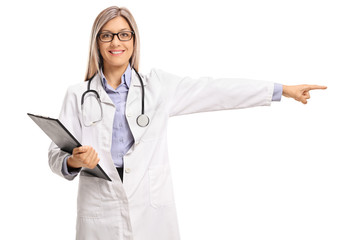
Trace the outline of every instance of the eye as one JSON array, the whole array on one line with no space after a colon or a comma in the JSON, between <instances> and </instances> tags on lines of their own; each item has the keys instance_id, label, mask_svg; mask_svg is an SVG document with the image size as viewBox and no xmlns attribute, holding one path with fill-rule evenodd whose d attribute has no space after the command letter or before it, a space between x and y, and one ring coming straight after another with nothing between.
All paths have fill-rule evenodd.
<instances>
[{"instance_id":1,"label":"eye","mask_svg":"<svg viewBox=\"0 0 360 240\"><path fill-rule=\"evenodd\" d=\"M111 39L112 38L112 34L110 33L102 33L101 35L100 33L100 38L104 40Z\"/></svg>"},{"instance_id":2,"label":"eye","mask_svg":"<svg viewBox=\"0 0 360 240\"><path fill-rule=\"evenodd\" d=\"M120 32L120 37L127 38L131 35L130 34L126 32L122 32L121 34Z\"/></svg>"}]
</instances>

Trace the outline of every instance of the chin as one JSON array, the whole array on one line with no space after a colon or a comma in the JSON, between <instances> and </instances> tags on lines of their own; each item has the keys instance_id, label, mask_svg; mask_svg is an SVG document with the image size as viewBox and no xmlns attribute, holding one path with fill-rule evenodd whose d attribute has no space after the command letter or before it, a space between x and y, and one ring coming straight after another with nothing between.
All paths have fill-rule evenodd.
<instances>
[{"instance_id":1,"label":"chin","mask_svg":"<svg viewBox=\"0 0 360 240\"><path fill-rule=\"evenodd\" d=\"M107 62L107 65L113 67L121 67L128 64L130 62L128 61L124 61L126 62L123 61L121 62Z\"/></svg>"}]
</instances>

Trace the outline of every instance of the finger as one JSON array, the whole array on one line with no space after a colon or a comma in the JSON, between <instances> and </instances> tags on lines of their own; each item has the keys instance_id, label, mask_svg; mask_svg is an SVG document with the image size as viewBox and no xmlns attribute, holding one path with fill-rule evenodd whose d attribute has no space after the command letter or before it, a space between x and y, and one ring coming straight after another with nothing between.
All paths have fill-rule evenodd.
<instances>
[{"instance_id":1,"label":"finger","mask_svg":"<svg viewBox=\"0 0 360 240\"><path fill-rule=\"evenodd\" d=\"M95 153L94 149L91 147L89 147L87 151L83 153L82 157L85 161L86 159L87 164L90 163Z\"/></svg>"},{"instance_id":2,"label":"finger","mask_svg":"<svg viewBox=\"0 0 360 240\"><path fill-rule=\"evenodd\" d=\"M87 146L82 146L84 147L80 147L80 148L77 152L77 153L72 155L75 157L76 157L76 159L84 165L86 166L89 162L89 156L91 153L91 147Z\"/></svg>"},{"instance_id":3,"label":"finger","mask_svg":"<svg viewBox=\"0 0 360 240\"><path fill-rule=\"evenodd\" d=\"M88 146L80 146L82 147L74 148L73 151L73 155L84 153L87 151L88 151Z\"/></svg>"},{"instance_id":4,"label":"finger","mask_svg":"<svg viewBox=\"0 0 360 240\"><path fill-rule=\"evenodd\" d=\"M91 168L95 168L99 161L100 160L96 152L94 159L93 157L93 160L90 165L89 167Z\"/></svg>"},{"instance_id":5,"label":"finger","mask_svg":"<svg viewBox=\"0 0 360 240\"><path fill-rule=\"evenodd\" d=\"M87 157L87 167L92 169L93 168L97 165L98 161L97 162L98 156L98 155L96 151L94 150L96 149L91 148L89 151L89 153Z\"/></svg>"},{"instance_id":6,"label":"finger","mask_svg":"<svg viewBox=\"0 0 360 240\"><path fill-rule=\"evenodd\" d=\"M310 99L310 93L307 91L306 90L303 94L303 97L306 99Z\"/></svg>"},{"instance_id":7,"label":"finger","mask_svg":"<svg viewBox=\"0 0 360 240\"><path fill-rule=\"evenodd\" d=\"M95 168L98 163L100 160L98 157L97 152L87 165L87 167L91 169Z\"/></svg>"},{"instance_id":8,"label":"finger","mask_svg":"<svg viewBox=\"0 0 360 240\"><path fill-rule=\"evenodd\" d=\"M322 90L327 89L327 86L313 85L306 85L306 89L307 91L312 90Z\"/></svg>"},{"instance_id":9,"label":"finger","mask_svg":"<svg viewBox=\"0 0 360 240\"><path fill-rule=\"evenodd\" d=\"M89 164L92 164L97 157L97 154L95 150L93 149L92 149L89 154L88 157L88 158L90 162Z\"/></svg>"}]
</instances>

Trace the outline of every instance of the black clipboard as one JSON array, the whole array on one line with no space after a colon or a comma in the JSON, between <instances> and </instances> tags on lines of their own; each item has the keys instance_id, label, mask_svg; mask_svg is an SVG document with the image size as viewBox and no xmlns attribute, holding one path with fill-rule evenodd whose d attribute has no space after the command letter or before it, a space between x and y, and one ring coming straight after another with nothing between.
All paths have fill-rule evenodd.
<instances>
[{"instance_id":1,"label":"black clipboard","mask_svg":"<svg viewBox=\"0 0 360 240\"><path fill-rule=\"evenodd\" d=\"M66 152L72 154L73 149L82 145L78 141L66 128L58 119L51 118L33 114L27 113L27 114L45 133L61 150ZM110 181L112 181L98 163L97 166L93 169L86 168L82 168L82 170L94 176Z\"/></svg>"}]
</instances>

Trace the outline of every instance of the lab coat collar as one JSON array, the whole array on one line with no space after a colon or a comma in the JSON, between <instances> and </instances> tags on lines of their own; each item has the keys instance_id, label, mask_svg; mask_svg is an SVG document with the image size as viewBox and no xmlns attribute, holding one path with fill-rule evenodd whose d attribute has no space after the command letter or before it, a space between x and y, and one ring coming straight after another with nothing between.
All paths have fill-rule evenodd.
<instances>
[{"instance_id":1,"label":"lab coat collar","mask_svg":"<svg viewBox=\"0 0 360 240\"><path fill-rule=\"evenodd\" d=\"M101 75L101 73L97 73L94 77L91 84L91 89L95 89L99 94L101 102L102 102L114 105L112 101L106 92L103 86ZM141 84L139 78L134 69L132 69L131 74L131 83L129 88L129 92L132 87L132 86L141 88ZM128 103L130 99L130 103L131 102L135 100L137 93L136 95L128 96ZM141 76L143 81L144 87L147 85L147 79L143 76L140 73L140 77ZM141 91L140 94L138 97L141 97Z\"/></svg>"},{"instance_id":2,"label":"lab coat collar","mask_svg":"<svg viewBox=\"0 0 360 240\"><path fill-rule=\"evenodd\" d=\"M97 91L99 95L100 99L101 102L109 104L114 105L112 101L106 92L103 86L103 84L101 78L101 73L97 73L94 77L92 81L90 89L93 89Z\"/></svg>"},{"instance_id":3,"label":"lab coat collar","mask_svg":"<svg viewBox=\"0 0 360 240\"><path fill-rule=\"evenodd\" d=\"M129 63L124 73L121 78L122 82L124 82L128 88L130 88L129 87L131 83L131 79L132 69L130 63ZM100 74L102 81L103 86L106 91L109 91L105 88L110 88L112 92L113 90L117 91L119 89L113 89L108 85L107 80L103 72L102 67L100 70Z\"/></svg>"},{"instance_id":4,"label":"lab coat collar","mask_svg":"<svg viewBox=\"0 0 360 240\"><path fill-rule=\"evenodd\" d=\"M106 92L103 85L102 76L101 78L102 73L100 72L95 75L92 81L91 88L91 89L95 89L99 94L100 95L100 99L102 102L111 103L112 105L112 102L110 98ZM131 81L127 82L129 89L133 86L137 87L141 87L141 83L138 76L133 68L132 70L131 68ZM144 88L147 84L147 80L143 75L139 73L142 79L144 86Z\"/></svg>"}]
</instances>

